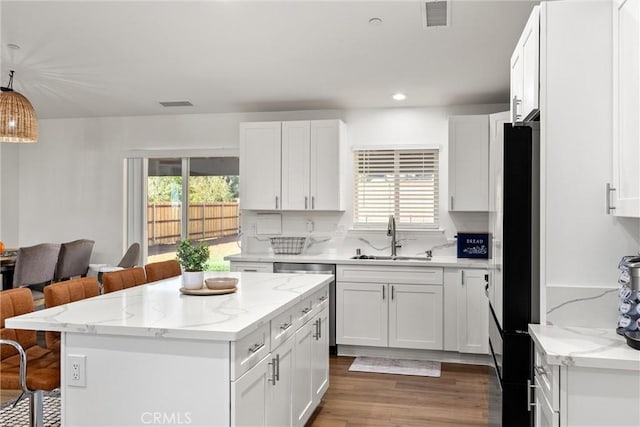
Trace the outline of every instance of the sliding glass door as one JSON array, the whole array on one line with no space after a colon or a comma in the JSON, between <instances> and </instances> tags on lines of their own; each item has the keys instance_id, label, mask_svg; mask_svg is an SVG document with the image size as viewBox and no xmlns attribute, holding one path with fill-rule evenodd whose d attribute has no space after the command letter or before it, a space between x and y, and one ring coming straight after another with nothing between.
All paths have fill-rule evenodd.
<instances>
[{"instance_id":1,"label":"sliding glass door","mask_svg":"<svg viewBox=\"0 0 640 427\"><path fill-rule=\"evenodd\" d=\"M187 238L193 241L203 242L209 245L211 254L208 265L209 270L228 271L229 263L224 261L225 256L241 252L237 242L239 227L238 193L239 167L238 157L196 157L192 158L178 158L148 159L147 178L147 241L148 263L175 258L176 244L181 240Z\"/></svg>"}]
</instances>

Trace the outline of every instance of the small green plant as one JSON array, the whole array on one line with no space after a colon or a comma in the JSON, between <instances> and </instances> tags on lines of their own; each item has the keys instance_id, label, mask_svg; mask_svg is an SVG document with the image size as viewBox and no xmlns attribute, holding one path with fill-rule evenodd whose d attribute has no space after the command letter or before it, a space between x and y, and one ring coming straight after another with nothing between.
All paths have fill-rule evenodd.
<instances>
[{"instance_id":1,"label":"small green plant","mask_svg":"<svg viewBox=\"0 0 640 427\"><path fill-rule=\"evenodd\" d=\"M199 244L195 244L189 240L186 239L179 242L176 255L180 263L186 272L204 271L204 269L209 257L209 248L205 243L201 242Z\"/></svg>"}]
</instances>

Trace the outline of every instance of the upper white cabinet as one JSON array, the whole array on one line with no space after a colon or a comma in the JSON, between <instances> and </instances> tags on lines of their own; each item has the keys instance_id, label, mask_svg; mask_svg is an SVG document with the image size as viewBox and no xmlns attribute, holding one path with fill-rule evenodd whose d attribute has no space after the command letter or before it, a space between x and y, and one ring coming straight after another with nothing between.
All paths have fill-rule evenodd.
<instances>
[{"instance_id":1,"label":"upper white cabinet","mask_svg":"<svg viewBox=\"0 0 640 427\"><path fill-rule=\"evenodd\" d=\"M241 205L242 209L261 209L272 210L281 208L281 122L253 122L240 124L240 185Z\"/></svg>"},{"instance_id":2,"label":"upper white cabinet","mask_svg":"<svg viewBox=\"0 0 640 427\"><path fill-rule=\"evenodd\" d=\"M613 4L613 145L612 183L609 187L608 202L608 211L617 216L640 217L640 46L640 0L615 0Z\"/></svg>"},{"instance_id":3,"label":"upper white cabinet","mask_svg":"<svg viewBox=\"0 0 640 427\"><path fill-rule=\"evenodd\" d=\"M512 122L518 122L529 121L538 114L539 107L540 29L540 7L535 5L511 58L511 114Z\"/></svg>"},{"instance_id":4,"label":"upper white cabinet","mask_svg":"<svg viewBox=\"0 0 640 427\"><path fill-rule=\"evenodd\" d=\"M449 211L484 212L488 211L489 119L489 115L475 115L471 116L455 116L449 117Z\"/></svg>"},{"instance_id":5,"label":"upper white cabinet","mask_svg":"<svg viewBox=\"0 0 640 427\"><path fill-rule=\"evenodd\" d=\"M241 205L242 209L263 210L341 210L340 185L340 145L344 132L344 124L338 120L313 120L304 121L241 123L240 140L240 183Z\"/></svg>"}]
</instances>

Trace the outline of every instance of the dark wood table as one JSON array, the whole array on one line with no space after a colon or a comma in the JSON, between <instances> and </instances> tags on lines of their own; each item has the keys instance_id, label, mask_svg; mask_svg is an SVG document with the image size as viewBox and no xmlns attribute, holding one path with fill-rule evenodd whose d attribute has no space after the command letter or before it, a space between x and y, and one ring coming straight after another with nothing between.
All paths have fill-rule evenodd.
<instances>
[{"instance_id":1,"label":"dark wood table","mask_svg":"<svg viewBox=\"0 0 640 427\"><path fill-rule=\"evenodd\" d=\"M2 290L12 289L13 284L13 276L15 265L16 260L16 256L14 251L8 251L0 256L0 272L2 275Z\"/></svg>"}]
</instances>

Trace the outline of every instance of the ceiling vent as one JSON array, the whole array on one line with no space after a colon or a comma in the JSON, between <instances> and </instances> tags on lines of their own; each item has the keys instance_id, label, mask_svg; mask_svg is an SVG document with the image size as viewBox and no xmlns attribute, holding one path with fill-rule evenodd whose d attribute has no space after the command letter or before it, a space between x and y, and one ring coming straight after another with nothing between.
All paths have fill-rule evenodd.
<instances>
[{"instance_id":1,"label":"ceiling vent","mask_svg":"<svg viewBox=\"0 0 640 427\"><path fill-rule=\"evenodd\" d=\"M165 102L158 102L164 107L184 107L193 106L192 102L186 101L167 101Z\"/></svg>"},{"instance_id":2,"label":"ceiling vent","mask_svg":"<svg viewBox=\"0 0 640 427\"><path fill-rule=\"evenodd\" d=\"M422 4L423 20L423 24L425 28L440 27L447 27L450 23L450 6L448 0L427 0Z\"/></svg>"}]
</instances>

